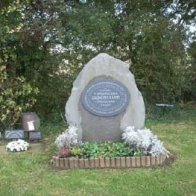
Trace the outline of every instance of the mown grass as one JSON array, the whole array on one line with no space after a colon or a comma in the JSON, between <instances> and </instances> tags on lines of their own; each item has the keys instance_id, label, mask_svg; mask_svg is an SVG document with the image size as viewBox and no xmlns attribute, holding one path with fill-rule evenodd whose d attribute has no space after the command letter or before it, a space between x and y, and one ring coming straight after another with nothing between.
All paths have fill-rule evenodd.
<instances>
[{"instance_id":1,"label":"mown grass","mask_svg":"<svg viewBox=\"0 0 196 196\"><path fill-rule=\"evenodd\" d=\"M117 169L85 170L56 170L49 165L49 159L52 154L51 149L51 143L57 131L63 129L63 124L54 125L48 124L43 126L42 128L49 139L43 149L33 150L21 153L5 153L0 155L0 195L4 196L41 195L67 195L71 196L82 195L115 195L119 196L134 195L138 196L140 195L153 196L161 195L165 196L186 195L196 195L196 110L193 106L189 108L174 110L161 115L152 116L146 121L146 126L152 129L165 144L170 151L175 154L176 160L171 164L155 168L145 168L127 169L121 170ZM1 142L1 148L5 143Z\"/></svg>"}]
</instances>

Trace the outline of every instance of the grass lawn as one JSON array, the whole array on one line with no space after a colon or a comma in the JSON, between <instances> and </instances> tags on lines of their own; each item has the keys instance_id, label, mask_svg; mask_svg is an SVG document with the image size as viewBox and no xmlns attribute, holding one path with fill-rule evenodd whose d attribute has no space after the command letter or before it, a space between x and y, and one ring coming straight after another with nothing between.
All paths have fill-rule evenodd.
<instances>
[{"instance_id":1,"label":"grass lawn","mask_svg":"<svg viewBox=\"0 0 196 196\"><path fill-rule=\"evenodd\" d=\"M155 196L196 195L196 110L193 106L185 109L177 110L167 113L159 117L155 116L147 119L146 126L152 129L165 144L168 149L175 154L176 160L171 164L155 168L146 168L124 169L125 170L115 169L85 170L54 170L49 164L49 160L51 155L51 149L50 144L55 137L53 132L61 127L47 124L42 127L45 132L49 133L47 144L41 148L36 148L36 143L29 152L15 153L7 153L2 150L0 152L0 196L10 196L15 195L20 196L25 195L38 195L43 196L52 195L66 195L70 196L85 195L115 195L119 196L132 195L140 196L138 195ZM3 149L5 145L4 141L0 141L0 147Z\"/></svg>"}]
</instances>

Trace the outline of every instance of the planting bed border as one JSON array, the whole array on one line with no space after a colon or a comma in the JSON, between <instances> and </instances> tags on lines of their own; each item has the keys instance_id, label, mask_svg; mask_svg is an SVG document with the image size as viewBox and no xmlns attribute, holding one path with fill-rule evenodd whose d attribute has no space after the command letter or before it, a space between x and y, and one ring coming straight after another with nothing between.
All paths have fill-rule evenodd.
<instances>
[{"instance_id":1,"label":"planting bed border","mask_svg":"<svg viewBox=\"0 0 196 196\"><path fill-rule=\"evenodd\" d=\"M78 168L78 169L107 168L126 168L145 167L158 166L164 164L166 161L167 157L165 156L157 156L155 157L151 156L131 157L126 157L104 158L77 158L73 157L65 158L60 158L56 156L53 156L51 162L54 167L62 169L74 169Z\"/></svg>"}]
</instances>

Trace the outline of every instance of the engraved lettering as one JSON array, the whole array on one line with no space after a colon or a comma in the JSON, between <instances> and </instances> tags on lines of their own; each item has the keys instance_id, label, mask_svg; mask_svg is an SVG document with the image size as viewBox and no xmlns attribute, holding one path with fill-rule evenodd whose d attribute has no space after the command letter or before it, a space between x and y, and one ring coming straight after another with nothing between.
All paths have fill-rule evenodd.
<instances>
[{"instance_id":1,"label":"engraved lettering","mask_svg":"<svg viewBox=\"0 0 196 196\"><path fill-rule=\"evenodd\" d=\"M102 116L113 116L118 114L124 111L126 108L128 104L130 95L127 89L123 84L118 81L110 79L106 80L102 79L97 79L89 84L85 89L82 94L82 104L86 110L90 112L95 115Z\"/></svg>"}]
</instances>

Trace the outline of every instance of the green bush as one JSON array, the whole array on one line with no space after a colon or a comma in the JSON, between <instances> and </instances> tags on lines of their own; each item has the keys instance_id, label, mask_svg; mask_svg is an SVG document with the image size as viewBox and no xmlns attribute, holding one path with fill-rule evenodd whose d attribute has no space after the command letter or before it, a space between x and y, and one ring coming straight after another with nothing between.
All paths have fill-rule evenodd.
<instances>
[{"instance_id":1,"label":"green bush","mask_svg":"<svg viewBox=\"0 0 196 196\"><path fill-rule=\"evenodd\" d=\"M26 82L24 77L22 77L10 78L7 73L4 66L1 66L0 69L0 109L1 107L0 114L0 118L2 123L4 124L5 128L10 128L16 123L20 116L22 112L33 106L36 100L34 97L38 93L38 89L37 88L33 89L30 84Z\"/></svg>"}]
</instances>

